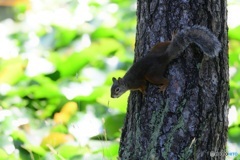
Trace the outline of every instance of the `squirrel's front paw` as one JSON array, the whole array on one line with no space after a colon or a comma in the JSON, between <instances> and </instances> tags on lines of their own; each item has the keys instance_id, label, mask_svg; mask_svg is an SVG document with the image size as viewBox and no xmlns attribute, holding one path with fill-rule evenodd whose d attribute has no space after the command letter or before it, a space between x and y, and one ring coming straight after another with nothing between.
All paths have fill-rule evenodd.
<instances>
[{"instance_id":1,"label":"squirrel's front paw","mask_svg":"<svg viewBox=\"0 0 240 160\"><path fill-rule=\"evenodd\" d=\"M159 92L162 92L164 95L166 88L167 90L167 85L163 85L159 86Z\"/></svg>"}]
</instances>

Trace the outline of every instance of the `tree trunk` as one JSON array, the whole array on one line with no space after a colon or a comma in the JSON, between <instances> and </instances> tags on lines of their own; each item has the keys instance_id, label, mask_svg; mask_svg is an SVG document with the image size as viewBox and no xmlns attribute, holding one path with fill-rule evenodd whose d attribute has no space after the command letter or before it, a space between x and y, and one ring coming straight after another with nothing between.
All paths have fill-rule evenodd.
<instances>
[{"instance_id":1,"label":"tree trunk","mask_svg":"<svg viewBox=\"0 0 240 160\"><path fill-rule=\"evenodd\" d=\"M222 44L222 50L217 58L209 59L195 46L188 47L184 53L178 58L169 64L165 74L170 82L165 94L159 93L157 86L149 84L145 97L138 91L131 92L128 104L127 114L121 137L119 153L119 158L123 160L148 160L167 159L171 160L180 159L197 159L201 160L210 159L225 159L225 155L220 154L226 152L226 147L228 123L228 81L229 77L228 72L228 57L226 13L226 0L220 0L204 1L194 0L191 1L181 0L170 1L166 0L154 0L150 1L142 0L137 0L137 16L138 20L137 27L135 55L135 61L144 56L151 47L158 42L170 40L173 33L187 26L198 25L205 26L215 34Z\"/></svg>"}]
</instances>

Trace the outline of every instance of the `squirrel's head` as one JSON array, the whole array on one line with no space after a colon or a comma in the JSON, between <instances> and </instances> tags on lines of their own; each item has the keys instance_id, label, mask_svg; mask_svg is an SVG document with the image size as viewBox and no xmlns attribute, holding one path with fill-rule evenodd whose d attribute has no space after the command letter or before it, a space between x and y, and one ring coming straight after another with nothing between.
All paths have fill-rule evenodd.
<instances>
[{"instance_id":1,"label":"squirrel's head","mask_svg":"<svg viewBox=\"0 0 240 160\"><path fill-rule=\"evenodd\" d=\"M124 83L123 79L119 77L117 80L115 77L112 78L113 84L111 88L111 97L113 98L117 98L119 97L128 90L125 84Z\"/></svg>"}]
</instances>

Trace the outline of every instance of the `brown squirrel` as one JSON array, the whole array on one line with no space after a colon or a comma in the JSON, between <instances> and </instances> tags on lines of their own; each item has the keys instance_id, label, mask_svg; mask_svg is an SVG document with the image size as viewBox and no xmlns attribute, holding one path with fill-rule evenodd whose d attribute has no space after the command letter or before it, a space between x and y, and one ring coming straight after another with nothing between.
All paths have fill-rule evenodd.
<instances>
[{"instance_id":1,"label":"brown squirrel","mask_svg":"<svg viewBox=\"0 0 240 160\"><path fill-rule=\"evenodd\" d=\"M132 65L123 78L116 79L115 77L112 78L113 84L111 88L111 98L117 98L119 97L128 90L140 90L145 95L145 90L148 82L149 82L160 87L160 91L164 92L168 85L169 81L164 77L164 73L167 65L187 48L189 44L194 43L199 46L206 56L211 57L216 57L221 49L221 44L215 35L211 32L205 27L201 26L191 26L193 27L188 27L175 34L175 35L171 41L157 43L149 52L147 55Z\"/></svg>"}]
</instances>

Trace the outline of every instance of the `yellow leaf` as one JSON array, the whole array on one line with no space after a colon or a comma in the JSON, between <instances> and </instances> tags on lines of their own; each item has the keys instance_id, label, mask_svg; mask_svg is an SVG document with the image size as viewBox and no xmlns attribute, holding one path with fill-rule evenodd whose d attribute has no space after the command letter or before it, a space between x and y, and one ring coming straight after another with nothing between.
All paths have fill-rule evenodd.
<instances>
[{"instance_id":1,"label":"yellow leaf","mask_svg":"<svg viewBox=\"0 0 240 160\"><path fill-rule=\"evenodd\" d=\"M71 116L75 113L76 113L76 112L78 108L78 106L76 102L68 102L62 107L61 112L62 113L63 113L67 114Z\"/></svg>"},{"instance_id":2,"label":"yellow leaf","mask_svg":"<svg viewBox=\"0 0 240 160\"><path fill-rule=\"evenodd\" d=\"M72 135L68 134L61 133L55 132L53 132L48 135L49 136L44 137L41 143L41 146L45 148L49 145L55 148L56 147L69 141L74 140L74 137Z\"/></svg>"},{"instance_id":3,"label":"yellow leaf","mask_svg":"<svg viewBox=\"0 0 240 160\"><path fill-rule=\"evenodd\" d=\"M54 122L58 124L60 123L63 124L61 123L65 124L69 121L70 117L70 115L63 112L59 112L61 113L55 113L54 116Z\"/></svg>"},{"instance_id":4,"label":"yellow leaf","mask_svg":"<svg viewBox=\"0 0 240 160\"><path fill-rule=\"evenodd\" d=\"M22 75L23 75L25 67L25 62L23 62L18 59L13 59L8 61L7 60L6 64L3 65L0 69L0 84L3 83L13 84L17 82Z\"/></svg>"}]
</instances>

